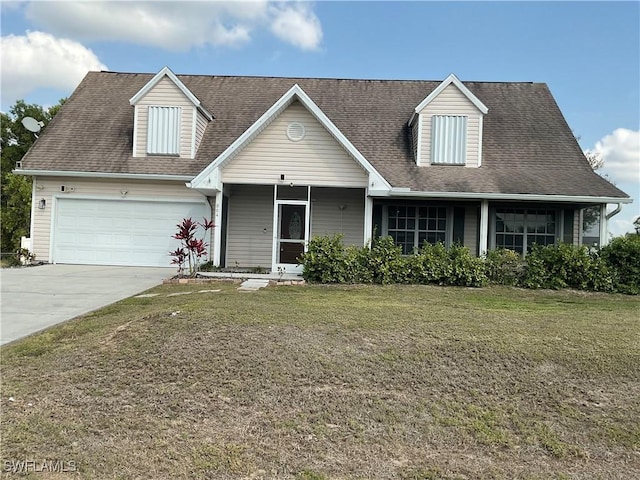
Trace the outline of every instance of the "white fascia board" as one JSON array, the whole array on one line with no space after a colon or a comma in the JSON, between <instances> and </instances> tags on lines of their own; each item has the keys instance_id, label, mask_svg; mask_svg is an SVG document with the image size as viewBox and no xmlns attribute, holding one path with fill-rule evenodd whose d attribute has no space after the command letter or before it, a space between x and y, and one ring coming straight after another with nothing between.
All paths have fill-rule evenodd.
<instances>
[{"instance_id":1,"label":"white fascia board","mask_svg":"<svg viewBox=\"0 0 640 480\"><path fill-rule=\"evenodd\" d=\"M206 195L216 194L218 191L222 191L221 170L219 166L209 171L208 175L205 176L196 181L196 180L200 175L186 184L187 188L194 189Z\"/></svg>"},{"instance_id":2,"label":"white fascia board","mask_svg":"<svg viewBox=\"0 0 640 480\"><path fill-rule=\"evenodd\" d=\"M490 193L452 192L440 192L412 191L405 188L394 188L388 192L376 192L370 191L369 194L373 196L380 196L406 198L431 198L454 199L484 200L513 201L542 201L564 203L622 203L626 204L634 202L632 198L609 197L580 196L533 194L512 194Z\"/></svg>"},{"instance_id":3,"label":"white fascia board","mask_svg":"<svg viewBox=\"0 0 640 480\"><path fill-rule=\"evenodd\" d=\"M200 188L203 181L210 175L213 170L223 168L229 160L258 134L268 124L296 99L300 101L307 109L329 132L354 159L360 164L363 169L369 173L370 181L375 182L377 188L383 187L387 189L391 189L390 185L384 178L353 145L302 89L299 85L295 84L277 101L250 127L219 155L215 160L192 180L192 188Z\"/></svg>"},{"instance_id":4,"label":"white fascia board","mask_svg":"<svg viewBox=\"0 0 640 480\"><path fill-rule=\"evenodd\" d=\"M413 120L415 114L419 113L432 101L448 86L452 83L484 114L488 113L488 108L452 73L416 107L414 113L409 121L409 125Z\"/></svg>"},{"instance_id":5,"label":"white fascia board","mask_svg":"<svg viewBox=\"0 0 640 480\"><path fill-rule=\"evenodd\" d=\"M20 175L44 177L46 176L61 177L99 178L128 179L151 180L184 181L189 181L193 176L179 175L145 174L121 173L88 172L72 171L63 171L33 170L21 169L19 170L13 170L12 173Z\"/></svg>"},{"instance_id":6,"label":"white fascia board","mask_svg":"<svg viewBox=\"0 0 640 480\"><path fill-rule=\"evenodd\" d=\"M141 89L129 100L130 105L134 106L166 75L181 91L202 113L210 122L213 118L213 115L204 108L199 100L177 77L167 66L165 66Z\"/></svg>"}]
</instances>

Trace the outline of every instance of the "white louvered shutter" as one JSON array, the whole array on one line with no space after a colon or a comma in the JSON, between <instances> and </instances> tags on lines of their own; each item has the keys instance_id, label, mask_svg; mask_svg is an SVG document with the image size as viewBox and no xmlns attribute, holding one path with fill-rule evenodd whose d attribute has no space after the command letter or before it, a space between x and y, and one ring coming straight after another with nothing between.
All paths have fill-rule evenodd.
<instances>
[{"instance_id":1,"label":"white louvered shutter","mask_svg":"<svg viewBox=\"0 0 640 480\"><path fill-rule=\"evenodd\" d=\"M438 164L465 164L466 158L467 130L467 116L436 115L432 117L432 159L431 163Z\"/></svg>"},{"instance_id":2,"label":"white louvered shutter","mask_svg":"<svg viewBox=\"0 0 640 480\"><path fill-rule=\"evenodd\" d=\"M178 155L180 152L180 127L181 107L150 106L148 110L147 154L170 155Z\"/></svg>"}]
</instances>

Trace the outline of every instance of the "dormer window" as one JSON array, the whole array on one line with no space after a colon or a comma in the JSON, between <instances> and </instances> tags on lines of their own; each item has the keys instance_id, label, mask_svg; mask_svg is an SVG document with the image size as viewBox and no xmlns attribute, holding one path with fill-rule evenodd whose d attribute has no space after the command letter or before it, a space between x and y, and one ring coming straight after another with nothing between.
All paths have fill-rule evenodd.
<instances>
[{"instance_id":1,"label":"dormer window","mask_svg":"<svg viewBox=\"0 0 640 480\"><path fill-rule=\"evenodd\" d=\"M475 168L482 166L482 141L483 119L489 109L452 73L426 97L414 110L408 122L412 141L416 164L420 166L459 165Z\"/></svg>"},{"instance_id":2,"label":"dormer window","mask_svg":"<svg viewBox=\"0 0 640 480\"><path fill-rule=\"evenodd\" d=\"M467 123L468 117L460 115L434 115L432 118L432 139L431 144L432 148L431 163L436 164L442 164L465 165L467 154Z\"/></svg>"},{"instance_id":3,"label":"dormer window","mask_svg":"<svg viewBox=\"0 0 640 480\"><path fill-rule=\"evenodd\" d=\"M199 146L209 122L213 120L212 114L202 106L198 99L171 70L165 67L140 89L129 101L134 108L133 146L132 153L133 157L157 156L173 156L183 158L195 158Z\"/></svg>"},{"instance_id":4,"label":"dormer window","mask_svg":"<svg viewBox=\"0 0 640 480\"><path fill-rule=\"evenodd\" d=\"M181 107L165 106L148 106L147 152L150 155L180 155L180 129Z\"/></svg>"}]
</instances>

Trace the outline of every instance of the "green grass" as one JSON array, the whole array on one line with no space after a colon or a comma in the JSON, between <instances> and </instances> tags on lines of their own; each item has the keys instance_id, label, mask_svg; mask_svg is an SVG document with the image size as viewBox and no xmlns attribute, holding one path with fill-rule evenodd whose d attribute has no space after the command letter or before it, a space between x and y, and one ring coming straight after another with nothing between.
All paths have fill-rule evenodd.
<instances>
[{"instance_id":1,"label":"green grass","mask_svg":"<svg viewBox=\"0 0 640 480\"><path fill-rule=\"evenodd\" d=\"M556 292L498 288L478 289L407 286L347 286L272 287L253 293L238 292L235 284L222 284L163 286L152 290L162 295L143 299L132 298L0 349L2 364L1 390L2 460L42 458L76 461L82 478L280 478L303 479L360 478L441 479L640 478L640 300L636 297L566 291ZM196 293L203 288L222 289L216 293ZM191 295L166 297L180 291L194 291Z\"/></svg>"}]
</instances>

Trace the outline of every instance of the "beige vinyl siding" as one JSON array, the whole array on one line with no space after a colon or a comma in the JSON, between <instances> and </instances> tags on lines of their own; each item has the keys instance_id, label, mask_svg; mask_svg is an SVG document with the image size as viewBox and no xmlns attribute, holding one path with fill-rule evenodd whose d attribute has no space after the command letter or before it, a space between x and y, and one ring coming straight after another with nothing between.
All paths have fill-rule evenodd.
<instances>
[{"instance_id":1,"label":"beige vinyl siding","mask_svg":"<svg viewBox=\"0 0 640 480\"><path fill-rule=\"evenodd\" d=\"M364 189L312 188L311 196L312 200L311 207L311 236L333 235L339 233L344 235L343 240L345 244L363 245L364 237Z\"/></svg>"},{"instance_id":2,"label":"beige vinyl siding","mask_svg":"<svg viewBox=\"0 0 640 480\"><path fill-rule=\"evenodd\" d=\"M350 187L365 187L368 182L368 175L311 114L298 102L294 102L272 122L222 170L222 181L226 183L265 184L274 184L280 182L280 176L284 174L286 183L292 182L299 185ZM296 142L290 141L285 133L290 122L298 122L304 125L306 132L304 139Z\"/></svg>"},{"instance_id":3,"label":"beige vinyl siding","mask_svg":"<svg viewBox=\"0 0 640 480\"><path fill-rule=\"evenodd\" d=\"M473 104L455 85L451 84L444 89L441 93L420 112L418 121L421 122L422 139L420 148L421 156L419 164L423 166L427 166L431 164L431 140L432 124L431 117L434 115L463 115L468 116L467 131L466 167L478 167L479 131L479 119L482 114Z\"/></svg>"},{"instance_id":4,"label":"beige vinyl siding","mask_svg":"<svg viewBox=\"0 0 640 480\"><path fill-rule=\"evenodd\" d=\"M195 147L195 153L198 149L208 123L207 119L199 112L194 107L194 111L196 111L196 124Z\"/></svg>"},{"instance_id":5,"label":"beige vinyl siding","mask_svg":"<svg viewBox=\"0 0 640 480\"><path fill-rule=\"evenodd\" d=\"M49 256L52 213L55 206L54 197L62 197L67 198L80 197L123 198L121 191L127 192L124 198L129 199L159 199L174 198L204 200L202 194L186 188L183 182L138 182L129 180L117 181L112 180L86 179L71 177L36 177L36 203L41 199L46 199L46 206L44 210L35 209L34 216L34 230L31 234L33 241L33 250L38 260L49 261ZM60 185L74 189L65 194L60 192ZM183 219L176 219L177 224Z\"/></svg>"},{"instance_id":6,"label":"beige vinyl siding","mask_svg":"<svg viewBox=\"0 0 640 480\"><path fill-rule=\"evenodd\" d=\"M182 107L181 111L180 130L180 157L191 158L191 151L193 130L194 112L193 104L173 82L167 77L164 78L140 100L135 107L137 119L136 132L136 142L134 156L147 156L147 146L148 106L178 106Z\"/></svg>"},{"instance_id":7,"label":"beige vinyl siding","mask_svg":"<svg viewBox=\"0 0 640 480\"><path fill-rule=\"evenodd\" d=\"M468 248L473 255L478 256L478 208L475 206L467 206L465 210L463 245Z\"/></svg>"},{"instance_id":8,"label":"beige vinyl siding","mask_svg":"<svg viewBox=\"0 0 640 480\"><path fill-rule=\"evenodd\" d=\"M270 270L272 263L273 229L273 186L259 186L233 185L230 190L228 213L226 267L232 267L236 265L243 267L262 267Z\"/></svg>"}]
</instances>

